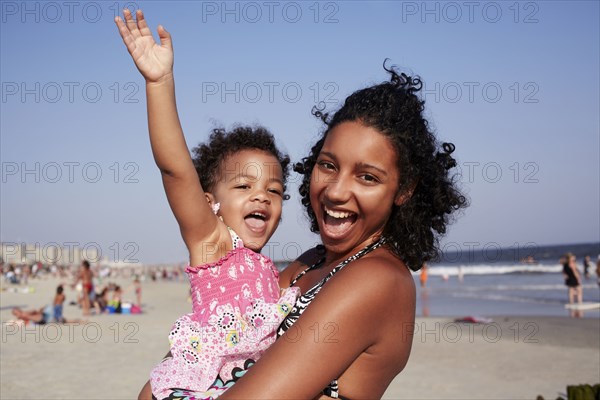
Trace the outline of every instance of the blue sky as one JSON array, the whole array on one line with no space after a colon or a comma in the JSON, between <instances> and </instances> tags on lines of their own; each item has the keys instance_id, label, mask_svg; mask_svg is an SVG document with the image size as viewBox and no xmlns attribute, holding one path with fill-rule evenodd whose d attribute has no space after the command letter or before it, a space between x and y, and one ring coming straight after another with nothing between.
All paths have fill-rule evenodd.
<instances>
[{"instance_id":1,"label":"blue sky","mask_svg":"<svg viewBox=\"0 0 600 400\"><path fill-rule=\"evenodd\" d=\"M440 139L453 142L462 172L461 184L472 204L451 228L442 243L479 248L491 243L502 247L600 241L599 118L600 10L598 1L446 2L375 1L243 2L157 1L119 2L1 1L0 68L2 87L0 134L2 177L0 234L2 242L98 244L103 254L109 258L154 263L185 261L187 255L174 219L168 207L147 138L144 86L112 22L116 11L126 6L142 8L153 31L160 22L173 34L179 112L189 147L205 140L212 126L259 123L268 127L295 161L305 155L323 127L309 113L316 101L325 101L332 111L352 91L388 78L380 65L387 57L402 70L420 75L424 81L427 114ZM299 178L292 175L292 198L284 207L284 219L266 252L276 259L293 257L319 240L308 232L308 223L294 191Z\"/></svg>"}]
</instances>

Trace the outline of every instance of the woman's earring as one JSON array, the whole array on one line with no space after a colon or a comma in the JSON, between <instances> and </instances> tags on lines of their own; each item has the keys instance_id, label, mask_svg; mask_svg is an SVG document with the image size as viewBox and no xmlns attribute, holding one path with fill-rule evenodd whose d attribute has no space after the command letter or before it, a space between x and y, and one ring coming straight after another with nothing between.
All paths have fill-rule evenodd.
<instances>
[{"instance_id":1,"label":"woman's earring","mask_svg":"<svg viewBox=\"0 0 600 400\"><path fill-rule=\"evenodd\" d=\"M212 210L215 215L217 214L220 208L220 203L216 203L212 205Z\"/></svg>"}]
</instances>

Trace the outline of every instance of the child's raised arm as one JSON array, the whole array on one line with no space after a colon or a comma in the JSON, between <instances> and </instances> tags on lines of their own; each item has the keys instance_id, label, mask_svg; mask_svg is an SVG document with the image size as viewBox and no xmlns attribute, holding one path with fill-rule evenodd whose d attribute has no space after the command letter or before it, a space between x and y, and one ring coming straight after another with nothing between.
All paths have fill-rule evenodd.
<instances>
[{"instance_id":1,"label":"child's raised arm","mask_svg":"<svg viewBox=\"0 0 600 400\"><path fill-rule=\"evenodd\" d=\"M196 265L214 261L222 256L225 251L231 249L231 242L226 227L216 218L207 202L185 140L177 112L173 74L173 53L171 35L159 24L158 31L160 45L156 43L141 10L137 10L135 22L129 10L124 10L125 22L118 16L115 20L122 38L136 66L146 81L147 107L150 138L154 159L161 172L165 191L171 208L179 224L182 236L190 253L190 264ZM210 244L211 252L204 251ZM218 245L218 251L214 252L214 245Z\"/></svg>"}]
</instances>

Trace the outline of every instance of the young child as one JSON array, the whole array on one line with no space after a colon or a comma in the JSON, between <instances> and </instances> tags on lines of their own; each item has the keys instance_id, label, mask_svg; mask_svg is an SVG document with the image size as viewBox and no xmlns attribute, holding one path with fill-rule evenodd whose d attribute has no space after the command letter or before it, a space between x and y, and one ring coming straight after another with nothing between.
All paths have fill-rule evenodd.
<instances>
[{"instance_id":1,"label":"young child","mask_svg":"<svg viewBox=\"0 0 600 400\"><path fill-rule=\"evenodd\" d=\"M62 285L59 285L56 290L56 293L53 302L53 317L55 322L62 323L67 322L63 315L63 306L65 299L64 290Z\"/></svg>"},{"instance_id":2,"label":"young child","mask_svg":"<svg viewBox=\"0 0 600 400\"><path fill-rule=\"evenodd\" d=\"M207 391L218 376L228 381L237 367L243 369L247 360L256 360L275 340L277 328L297 298L297 288L286 289L280 296L277 271L271 260L259 253L279 225L290 159L279 152L270 133L263 128L238 127L229 133L219 130L214 131L208 144L194 148L195 160L191 159L177 115L173 76L173 54L170 36L162 26L157 27L161 45L155 42L140 9L135 22L129 11L124 10L125 21L115 18L121 35L137 67L146 80L150 140L155 160L161 172L166 194L190 254L190 266L186 269L192 285L193 312L177 319L169 336L171 352L151 373L151 389L154 397L161 399L183 393ZM216 397L226 389L213 387L205 396ZM147 384L140 394L140 398L148 397Z\"/></svg>"},{"instance_id":3,"label":"young child","mask_svg":"<svg viewBox=\"0 0 600 400\"><path fill-rule=\"evenodd\" d=\"M113 291L113 295L111 301L107 304L112 308L112 312L119 314L123 313L122 312L122 291L121 287L117 285L114 289Z\"/></svg>"}]
</instances>

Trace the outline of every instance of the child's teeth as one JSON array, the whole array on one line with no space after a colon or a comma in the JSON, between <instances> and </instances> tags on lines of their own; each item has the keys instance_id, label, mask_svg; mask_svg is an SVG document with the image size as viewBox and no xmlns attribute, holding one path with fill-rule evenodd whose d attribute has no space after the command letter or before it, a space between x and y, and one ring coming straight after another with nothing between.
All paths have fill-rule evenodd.
<instances>
[{"instance_id":1,"label":"child's teeth","mask_svg":"<svg viewBox=\"0 0 600 400\"><path fill-rule=\"evenodd\" d=\"M266 218L266 215L261 213L253 213L249 215L257 217L260 218L264 218L262 219Z\"/></svg>"}]
</instances>

